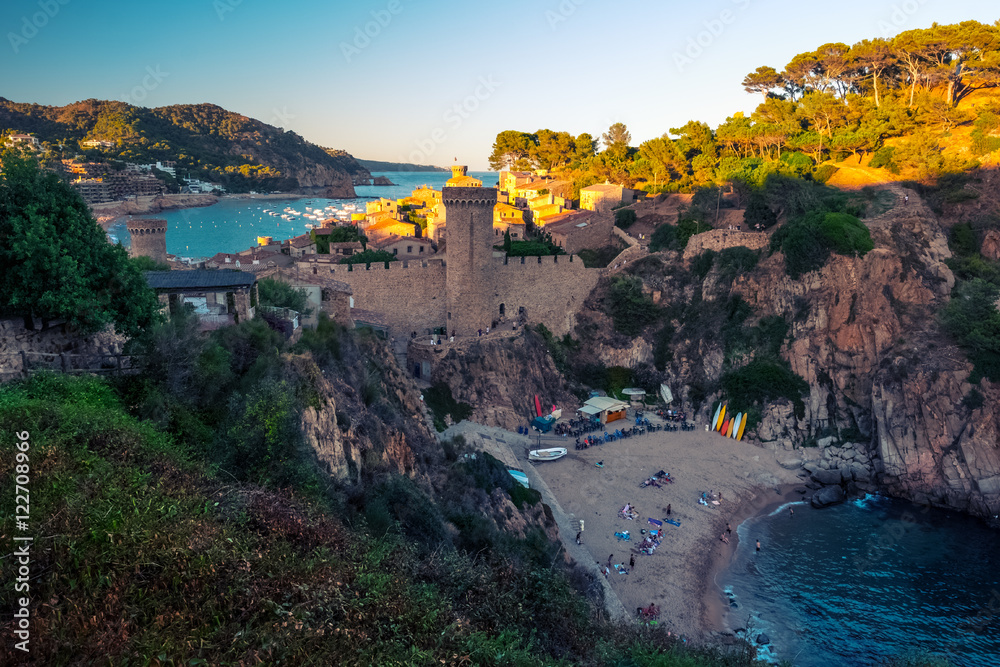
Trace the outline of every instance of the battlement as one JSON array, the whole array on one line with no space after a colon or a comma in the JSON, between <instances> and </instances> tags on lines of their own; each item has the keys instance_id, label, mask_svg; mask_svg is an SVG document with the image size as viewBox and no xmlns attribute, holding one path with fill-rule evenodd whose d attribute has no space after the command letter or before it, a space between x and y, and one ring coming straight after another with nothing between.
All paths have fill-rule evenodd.
<instances>
[{"instance_id":1,"label":"battlement","mask_svg":"<svg viewBox=\"0 0 1000 667\"><path fill-rule=\"evenodd\" d=\"M395 261L386 263L376 262L369 264L341 264L337 262L340 258L330 259L313 259L317 256L311 255L296 262L296 267L303 275L344 276L376 272L388 272L399 273L405 271L418 271L427 270L440 271L446 266L444 259L411 260Z\"/></svg>"},{"instance_id":2,"label":"battlement","mask_svg":"<svg viewBox=\"0 0 1000 667\"><path fill-rule=\"evenodd\" d=\"M445 187L442 191L442 200L446 207L466 205L481 206L490 206L491 208L497 203L497 192L496 188L475 187Z\"/></svg>"},{"instance_id":3,"label":"battlement","mask_svg":"<svg viewBox=\"0 0 1000 667\"><path fill-rule=\"evenodd\" d=\"M550 255L546 256L516 256L512 257L504 255L502 264L505 266L523 266L529 269L532 267L543 266L547 267L555 265L572 265L576 268L585 268L581 259L574 255Z\"/></svg>"},{"instance_id":4,"label":"battlement","mask_svg":"<svg viewBox=\"0 0 1000 667\"><path fill-rule=\"evenodd\" d=\"M769 234L762 232L715 229L694 235L690 239L683 255L684 260L689 260L707 250L712 250L718 252L727 248L742 246L754 250L759 250L768 246L770 242Z\"/></svg>"},{"instance_id":5,"label":"battlement","mask_svg":"<svg viewBox=\"0 0 1000 667\"><path fill-rule=\"evenodd\" d=\"M126 226L130 234L137 234L141 235L150 234L163 234L167 233L168 223L165 219L131 219L126 222Z\"/></svg>"}]
</instances>

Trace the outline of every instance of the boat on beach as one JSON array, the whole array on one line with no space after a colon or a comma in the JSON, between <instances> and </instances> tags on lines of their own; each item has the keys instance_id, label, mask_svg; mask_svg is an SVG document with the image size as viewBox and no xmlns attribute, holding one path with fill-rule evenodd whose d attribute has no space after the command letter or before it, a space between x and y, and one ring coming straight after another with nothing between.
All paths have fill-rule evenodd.
<instances>
[{"instance_id":1,"label":"boat on beach","mask_svg":"<svg viewBox=\"0 0 1000 667\"><path fill-rule=\"evenodd\" d=\"M509 469L508 472L516 481L526 488L530 488L529 481L527 475L522 471L514 469Z\"/></svg>"},{"instance_id":2,"label":"boat on beach","mask_svg":"<svg viewBox=\"0 0 1000 667\"><path fill-rule=\"evenodd\" d=\"M532 450L529 453L529 460L534 461L549 461L556 460L565 456L569 451L565 448L550 448L546 449Z\"/></svg>"}]
</instances>

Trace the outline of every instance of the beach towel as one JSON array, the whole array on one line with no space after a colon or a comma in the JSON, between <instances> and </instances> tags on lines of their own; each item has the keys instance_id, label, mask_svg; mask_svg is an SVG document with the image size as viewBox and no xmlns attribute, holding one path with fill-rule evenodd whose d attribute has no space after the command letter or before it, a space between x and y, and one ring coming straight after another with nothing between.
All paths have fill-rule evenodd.
<instances>
[{"instance_id":1,"label":"beach towel","mask_svg":"<svg viewBox=\"0 0 1000 667\"><path fill-rule=\"evenodd\" d=\"M679 527L681 524L680 520L668 519L665 522Z\"/></svg>"},{"instance_id":2,"label":"beach towel","mask_svg":"<svg viewBox=\"0 0 1000 667\"><path fill-rule=\"evenodd\" d=\"M648 518L648 523L655 526L660 527L662 527L662 522L658 520L652 518Z\"/></svg>"},{"instance_id":3,"label":"beach towel","mask_svg":"<svg viewBox=\"0 0 1000 667\"><path fill-rule=\"evenodd\" d=\"M620 564L615 564L614 566L616 571L620 574L628 575L628 570Z\"/></svg>"}]
</instances>

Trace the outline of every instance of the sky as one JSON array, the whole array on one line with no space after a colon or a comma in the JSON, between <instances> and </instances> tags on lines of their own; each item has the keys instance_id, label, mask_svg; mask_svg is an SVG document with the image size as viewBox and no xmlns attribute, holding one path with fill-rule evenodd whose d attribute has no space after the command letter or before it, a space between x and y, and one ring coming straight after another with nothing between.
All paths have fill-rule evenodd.
<instances>
[{"instance_id":1,"label":"sky","mask_svg":"<svg viewBox=\"0 0 1000 667\"><path fill-rule=\"evenodd\" d=\"M504 2L412 0L329 1L311 0L186 0L131 2L88 0L5 0L0 7L0 96L17 102L62 105L89 98L115 99L146 107L208 102L295 132L318 145L343 149L360 158L447 166L456 162L484 170L497 132L510 129L532 132L542 128L601 136L613 122L626 123L635 146L696 118L715 126L737 111L751 112L760 100L739 85L745 75L763 64L781 70L793 56L828 42L855 42L940 23L974 20L993 24L1000 16L997 0L840 0L822 3L799 0L617 0L508 0Z\"/></svg>"}]
</instances>

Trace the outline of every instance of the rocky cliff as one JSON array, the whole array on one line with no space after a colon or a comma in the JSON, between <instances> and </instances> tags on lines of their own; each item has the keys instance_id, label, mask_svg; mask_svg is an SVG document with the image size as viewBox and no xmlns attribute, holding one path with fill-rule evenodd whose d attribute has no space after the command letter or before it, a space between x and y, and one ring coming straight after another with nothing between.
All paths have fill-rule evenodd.
<instances>
[{"instance_id":1,"label":"rocky cliff","mask_svg":"<svg viewBox=\"0 0 1000 667\"><path fill-rule=\"evenodd\" d=\"M540 336L529 331L518 337L476 340L464 346L452 348L435 367L432 374L432 381L448 384L456 400L471 404L474 409L472 421L512 430L525 425L535 414L534 398L537 394L545 411L554 404L566 411L579 405L579 400L568 391L566 381L555 366Z\"/></svg>"},{"instance_id":2,"label":"rocky cliff","mask_svg":"<svg viewBox=\"0 0 1000 667\"><path fill-rule=\"evenodd\" d=\"M643 279L646 292L664 308L675 330L664 378L689 410L698 402L702 424L713 398L724 398L718 390L723 370L741 363L733 357L747 352L727 348L719 332L725 324L723 305L737 294L754 309L748 327L768 316L780 316L789 326L789 335L779 354L810 387L799 417L789 402L780 400L765 407L760 424L747 438L765 447L788 449L816 445L830 450L811 465L825 477L902 497L992 517L1000 512L1000 387L984 379L977 389L984 396L980 408L969 402L971 363L940 326L939 312L949 299L956 280L944 260L951 257L943 222L912 192L894 185L895 206L866 222L876 248L860 258L832 255L824 267L794 280L785 273L783 255L763 253L756 268L731 282L721 279L717 267L697 278L676 253L658 253L631 265L629 272ZM608 365L634 367L653 363L655 327L646 330L645 339L628 339L612 331L600 286L590 299L575 333L585 344L580 354ZM707 400L693 398L707 390Z\"/></svg>"}]
</instances>

